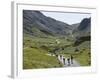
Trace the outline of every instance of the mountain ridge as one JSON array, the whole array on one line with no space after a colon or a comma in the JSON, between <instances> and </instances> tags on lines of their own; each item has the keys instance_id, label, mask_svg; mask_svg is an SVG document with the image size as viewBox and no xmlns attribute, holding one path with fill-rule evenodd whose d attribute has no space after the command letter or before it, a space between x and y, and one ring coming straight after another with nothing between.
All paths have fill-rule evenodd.
<instances>
[{"instance_id":1,"label":"mountain ridge","mask_svg":"<svg viewBox=\"0 0 100 80\"><path fill-rule=\"evenodd\" d=\"M23 31L24 33L32 36L45 37L49 35L52 36L65 36L65 37L74 35L74 37L77 37L81 35L81 36L85 36L82 34L87 33L84 35L90 35L90 28L91 18L85 18L79 23L77 23L70 25L66 23L56 20L53 18L46 16L39 11L25 10L23 10Z\"/></svg>"}]
</instances>

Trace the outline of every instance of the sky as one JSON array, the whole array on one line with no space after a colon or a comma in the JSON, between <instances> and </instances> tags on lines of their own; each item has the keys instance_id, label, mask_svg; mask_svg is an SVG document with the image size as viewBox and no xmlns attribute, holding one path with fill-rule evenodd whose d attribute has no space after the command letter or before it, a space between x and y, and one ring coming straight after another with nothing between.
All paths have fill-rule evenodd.
<instances>
[{"instance_id":1,"label":"sky","mask_svg":"<svg viewBox=\"0 0 100 80\"><path fill-rule=\"evenodd\" d=\"M42 11L42 13L46 16L51 17L55 19L66 23L71 25L72 24L78 23L82 21L84 18L88 18L91 17L91 14L85 13L71 13L67 12L69 13L65 12L67 13L63 12L48 12Z\"/></svg>"}]
</instances>

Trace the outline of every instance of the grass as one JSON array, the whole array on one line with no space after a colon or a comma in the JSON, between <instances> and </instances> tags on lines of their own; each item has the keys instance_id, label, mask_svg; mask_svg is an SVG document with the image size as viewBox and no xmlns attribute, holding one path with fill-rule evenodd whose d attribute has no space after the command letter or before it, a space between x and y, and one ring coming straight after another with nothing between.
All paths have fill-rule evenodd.
<instances>
[{"instance_id":1,"label":"grass","mask_svg":"<svg viewBox=\"0 0 100 80\"><path fill-rule=\"evenodd\" d=\"M44 68L48 68L63 67L63 65L58 61L57 57L48 55L51 52L55 49L57 48L61 49L63 46L64 50L60 50L56 52L59 54L63 54L66 57L70 57L70 55L73 55L74 59L78 61L79 62L81 66L89 66L91 61L90 46L90 42L88 41L83 42L83 43L78 46L73 47L72 44L73 42L69 40L61 38L56 37L52 37L50 36L45 38L37 37L32 37L24 36L23 43L24 47L23 48L23 69L29 69ZM59 40L60 42L58 45L56 42L56 40ZM75 51L77 47L78 51Z\"/></svg>"},{"instance_id":2,"label":"grass","mask_svg":"<svg viewBox=\"0 0 100 80\"><path fill-rule=\"evenodd\" d=\"M91 65L91 61L90 50L87 49L85 50L81 53L77 55L75 55L76 60L79 61L80 65L83 66L90 66Z\"/></svg>"},{"instance_id":3,"label":"grass","mask_svg":"<svg viewBox=\"0 0 100 80\"><path fill-rule=\"evenodd\" d=\"M24 48L24 52L23 57L24 55L23 61L24 59L23 64L23 69L28 69L41 68L48 68L61 67L62 65L62 63L61 65L55 56L46 55L49 54L45 51L41 49L29 48Z\"/></svg>"}]
</instances>

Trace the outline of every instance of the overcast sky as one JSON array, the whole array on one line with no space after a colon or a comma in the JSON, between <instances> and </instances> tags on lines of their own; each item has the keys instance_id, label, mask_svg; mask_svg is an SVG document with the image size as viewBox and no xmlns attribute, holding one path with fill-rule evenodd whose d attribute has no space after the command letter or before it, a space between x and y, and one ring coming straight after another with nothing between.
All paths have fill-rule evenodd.
<instances>
[{"instance_id":1,"label":"overcast sky","mask_svg":"<svg viewBox=\"0 0 100 80\"><path fill-rule=\"evenodd\" d=\"M55 12L43 12L42 10L42 13L46 16L51 17L55 19L69 24L73 24L81 22L82 19L91 17L91 14L81 13L69 13Z\"/></svg>"}]
</instances>

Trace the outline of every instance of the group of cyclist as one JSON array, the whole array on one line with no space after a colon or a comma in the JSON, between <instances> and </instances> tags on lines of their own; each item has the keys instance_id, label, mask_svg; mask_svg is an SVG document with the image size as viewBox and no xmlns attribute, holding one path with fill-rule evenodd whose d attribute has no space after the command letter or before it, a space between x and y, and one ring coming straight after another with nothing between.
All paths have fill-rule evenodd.
<instances>
[{"instance_id":1,"label":"group of cyclist","mask_svg":"<svg viewBox=\"0 0 100 80\"><path fill-rule=\"evenodd\" d=\"M69 67L72 63L73 65L73 56L71 54L71 56L67 58L67 61ZM65 66L66 62L66 58L65 58L61 55L60 54L60 59L62 59Z\"/></svg>"}]
</instances>

